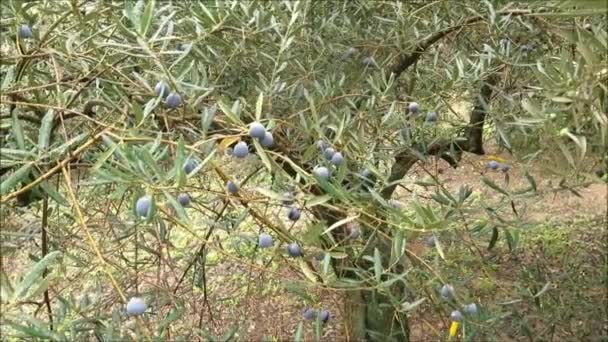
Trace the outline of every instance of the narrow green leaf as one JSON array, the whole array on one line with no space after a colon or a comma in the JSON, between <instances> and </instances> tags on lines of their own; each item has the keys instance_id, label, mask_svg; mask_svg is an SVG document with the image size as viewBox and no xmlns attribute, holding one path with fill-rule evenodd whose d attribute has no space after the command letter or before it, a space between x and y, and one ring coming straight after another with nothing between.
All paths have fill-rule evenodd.
<instances>
[{"instance_id":1,"label":"narrow green leaf","mask_svg":"<svg viewBox=\"0 0 608 342\"><path fill-rule=\"evenodd\" d=\"M280 201L283 199L282 195L275 192L271 190L265 188L259 187L258 186L255 190L264 196L274 200Z\"/></svg>"},{"instance_id":2,"label":"narrow green leaf","mask_svg":"<svg viewBox=\"0 0 608 342\"><path fill-rule=\"evenodd\" d=\"M487 185L493 189L507 196L509 196L509 193L505 190L500 187L490 179L486 177L482 177L482 181Z\"/></svg>"},{"instance_id":3,"label":"narrow green leaf","mask_svg":"<svg viewBox=\"0 0 608 342\"><path fill-rule=\"evenodd\" d=\"M142 123L143 119L144 118L142 105L137 102L133 102L131 105L131 110L130 112L132 113L135 120L136 125L138 125Z\"/></svg>"},{"instance_id":4,"label":"narrow green leaf","mask_svg":"<svg viewBox=\"0 0 608 342\"><path fill-rule=\"evenodd\" d=\"M70 139L56 148L55 148L48 154L56 154L56 156L52 159L59 159L64 157L73 146L78 145L82 142L86 140L90 135L90 133L82 133Z\"/></svg>"},{"instance_id":5,"label":"narrow green leaf","mask_svg":"<svg viewBox=\"0 0 608 342\"><path fill-rule=\"evenodd\" d=\"M29 151L27 151L18 149L4 148L0 148L0 156L7 158L2 160L2 162L3 162L8 159L12 159L21 160L25 158L35 158L39 156ZM6 166L5 164L1 164L1 165Z\"/></svg>"},{"instance_id":6,"label":"narrow green leaf","mask_svg":"<svg viewBox=\"0 0 608 342\"><path fill-rule=\"evenodd\" d=\"M441 192L442 191L444 196L452 203L456 204L457 202L457 201L453 196L447 189L443 188L441 188Z\"/></svg>"},{"instance_id":7,"label":"narrow green leaf","mask_svg":"<svg viewBox=\"0 0 608 342\"><path fill-rule=\"evenodd\" d=\"M210 19L213 24L217 24L217 22L216 20L209 10L203 3L199 3L200 8L202 9L206 16Z\"/></svg>"},{"instance_id":8,"label":"narrow green leaf","mask_svg":"<svg viewBox=\"0 0 608 342\"><path fill-rule=\"evenodd\" d=\"M589 0L569 0L567 1L563 1L559 3L559 6L567 11L565 14L571 11L574 13L579 13L574 9L597 10L598 15L599 14L605 15L608 10L608 5L605 1Z\"/></svg>"},{"instance_id":9,"label":"narrow green leaf","mask_svg":"<svg viewBox=\"0 0 608 342\"><path fill-rule=\"evenodd\" d=\"M5 69L6 71L5 75L4 75L2 80L2 84L0 87L2 90L6 89L10 86L11 86L14 81L14 75L15 67L16 66L12 65ZM14 110L13 113L15 112Z\"/></svg>"},{"instance_id":10,"label":"narrow green leaf","mask_svg":"<svg viewBox=\"0 0 608 342\"><path fill-rule=\"evenodd\" d=\"M40 187L43 191L45 193L58 204L62 206L68 206L69 203L67 201L63 195L62 195L57 191L50 185L45 181L44 181L39 184Z\"/></svg>"},{"instance_id":11,"label":"narrow green leaf","mask_svg":"<svg viewBox=\"0 0 608 342\"><path fill-rule=\"evenodd\" d=\"M136 152L140 160L144 162L155 174L160 180L165 180L165 176L164 172L160 169L157 163L147 149L142 149Z\"/></svg>"},{"instance_id":12,"label":"narrow green leaf","mask_svg":"<svg viewBox=\"0 0 608 342\"><path fill-rule=\"evenodd\" d=\"M348 254L346 253L333 251L326 254L332 258L337 259L344 259L348 257Z\"/></svg>"},{"instance_id":13,"label":"narrow green leaf","mask_svg":"<svg viewBox=\"0 0 608 342\"><path fill-rule=\"evenodd\" d=\"M7 320L6 323L16 330L28 336L42 338L40 339L51 341L60 341L64 340L59 335L55 334L51 331L44 327L38 324L35 324L31 326L27 326L19 324L20 323L12 322Z\"/></svg>"},{"instance_id":14,"label":"narrow green leaf","mask_svg":"<svg viewBox=\"0 0 608 342\"><path fill-rule=\"evenodd\" d=\"M290 159L282 154L270 152L271 153L276 157L283 159L285 161L290 164L291 167L297 172L299 177L308 177L307 173L299 166Z\"/></svg>"},{"instance_id":15,"label":"narrow green leaf","mask_svg":"<svg viewBox=\"0 0 608 342\"><path fill-rule=\"evenodd\" d=\"M574 102L574 100L566 97L557 96L550 99L553 100L551 101L558 103L570 103Z\"/></svg>"},{"instance_id":16,"label":"narrow green leaf","mask_svg":"<svg viewBox=\"0 0 608 342\"><path fill-rule=\"evenodd\" d=\"M318 314L315 321L314 332L315 338L315 342L320 342L321 340L323 328L324 323L321 320L320 314L319 316Z\"/></svg>"},{"instance_id":17,"label":"narrow green leaf","mask_svg":"<svg viewBox=\"0 0 608 342\"><path fill-rule=\"evenodd\" d=\"M51 109L46 113L41 122L41 125L39 130L38 145L39 149L42 151L46 150L49 145L50 137L54 119L55 115L54 110Z\"/></svg>"},{"instance_id":18,"label":"narrow green leaf","mask_svg":"<svg viewBox=\"0 0 608 342\"><path fill-rule=\"evenodd\" d=\"M417 217L418 218L420 222L428 223L434 221L429 216L427 210L426 212L422 206L421 207L417 199L414 199L411 206L413 207Z\"/></svg>"},{"instance_id":19,"label":"narrow green leaf","mask_svg":"<svg viewBox=\"0 0 608 342\"><path fill-rule=\"evenodd\" d=\"M162 132L158 132L153 144L150 146L149 151L150 153L154 155L158 149L160 147L161 147L162 139L163 135ZM158 156L157 154L155 160L159 160Z\"/></svg>"},{"instance_id":20,"label":"narrow green leaf","mask_svg":"<svg viewBox=\"0 0 608 342\"><path fill-rule=\"evenodd\" d=\"M389 205L385 199L377 192L373 189L370 189L369 194L380 204L384 207L388 207Z\"/></svg>"},{"instance_id":21,"label":"narrow green leaf","mask_svg":"<svg viewBox=\"0 0 608 342\"><path fill-rule=\"evenodd\" d=\"M134 24L137 19L137 15L135 15L134 10L134 5L133 1L125 1L125 7L123 11L124 15L129 19L132 25Z\"/></svg>"},{"instance_id":22,"label":"narrow green leaf","mask_svg":"<svg viewBox=\"0 0 608 342\"><path fill-rule=\"evenodd\" d=\"M4 270L0 270L0 297L1 297L3 301L10 301L11 300L14 293L13 285Z\"/></svg>"},{"instance_id":23,"label":"narrow green leaf","mask_svg":"<svg viewBox=\"0 0 608 342\"><path fill-rule=\"evenodd\" d=\"M528 171L529 170L525 170L525 171L524 175L530 184L535 193L536 191L537 193L537 185L534 178L532 177Z\"/></svg>"},{"instance_id":24,"label":"narrow green leaf","mask_svg":"<svg viewBox=\"0 0 608 342\"><path fill-rule=\"evenodd\" d=\"M205 166L215 155L217 151L217 149L213 149L205 159L193 170L192 174L195 174Z\"/></svg>"},{"instance_id":25,"label":"narrow green leaf","mask_svg":"<svg viewBox=\"0 0 608 342\"><path fill-rule=\"evenodd\" d=\"M328 253L327 252L324 256L322 263L322 270L324 275L329 275L330 268L331 264L331 255Z\"/></svg>"},{"instance_id":26,"label":"narrow green leaf","mask_svg":"<svg viewBox=\"0 0 608 342\"><path fill-rule=\"evenodd\" d=\"M258 139L253 139L253 142L256 148L256 152L257 152L265 167L267 168L268 172L272 173L272 165L271 161L266 153L266 152L259 142Z\"/></svg>"},{"instance_id":27,"label":"narrow green leaf","mask_svg":"<svg viewBox=\"0 0 608 342\"><path fill-rule=\"evenodd\" d=\"M35 298L40 296L43 292L47 290L50 284L50 282L55 278L53 277L47 277L42 279L42 280L39 284L36 289L31 292L31 296L29 297Z\"/></svg>"},{"instance_id":28,"label":"narrow green leaf","mask_svg":"<svg viewBox=\"0 0 608 342\"><path fill-rule=\"evenodd\" d=\"M414 309L424 302L427 299L424 297L412 303L406 302L402 304L402 310L408 312L406 311L410 311Z\"/></svg>"},{"instance_id":29,"label":"narrow green leaf","mask_svg":"<svg viewBox=\"0 0 608 342\"><path fill-rule=\"evenodd\" d=\"M255 115L256 121L258 121L259 122L261 120L263 103L264 96L262 92L260 92L256 104Z\"/></svg>"},{"instance_id":30,"label":"narrow green leaf","mask_svg":"<svg viewBox=\"0 0 608 342\"><path fill-rule=\"evenodd\" d=\"M138 0L132 10L131 15L132 24L135 30L139 30L141 26L141 22L143 14L144 9L146 4L146 0Z\"/></svg>"},{"instance_id":31,"label":"narrow green leaf","mask_svg":"<svg viewBox=\"0 0 608 342\"><path fill-rule=\"evenodd\" d=\"M147 102L143 109L141 121L137 123L137 127L138 127L145 122L148 117L160 102L162 98L158 97L154 97Z\"/></svg>"},{"instance_id":32,"label":"narrow green leaf","mask_svg":"<svg viewBox=\"0 0 608 342\"><path fill-rule=\"evenodd\" d=\"M28 177L32 167L32 163L27 163L21 167L12 174L7 178L0 184L0 195L3 195L14 189L17 184L21 182Z\"/></svg>"},{"instance_id":33,"label":"narrow green leaf","mask_svg":"<svg viewBox=\"0 0 608 342\"><path fill-rule=\"evenodd\" d=\"M389 288L395 283L399 281L405 282L404 281L404 280L408 273L406 272L399 275L391 275L391 276L388 280L381 283L380 287Z\"/></svg>"},{"instance_id":34,"label":"narrow green leaf","mask_svg":"<svg viewBox=\"0 0 608 342\"><path fill-rule=\"evenodd\" d=\"M183 206L170 194L166 191L162 191L167 199L171 204L176 211L178 217L182 222L186 224L190 222L190 220Z\"/></svg>"},{"instance_id":35,"label":"narrow green leaf","mask_svg":"<svg viewBox=\"0 0 608 342\"><path fill-rule=\"evenodd\" d=\"M540 111L532 102L527 99L523 99L521 104L525 111L526 110L531 115L536 117L540 115Z\"/></svg>"},{"instance_id":36,"label":"narrow green leaf","mask_svg":"<svg viewBox=\"0 0 608 342\"><path fill-rule=\"evenodd\" d=\"M99 170L112 155L118 146L119 145L114 145L100 155L97 159L97 160L91 169L95 171Z\"/></svg>"},{"instance_id":37,"label":"narrow green leaf","mask_svg":"<svg viewBox=\"0 0 608 342\"><path fill-rule=\"evenodd\" d=\"M507 149L511 151L512 147L510 143L509 137L507 133L503 128L502 126L498 125L496 125L496 128L499 134L500 138L500 139Z\"/></svg>"},{"instance_id":38,"label":"narrow green leaf","mask_svg":"<svg viewBox=\"0 0 608 342\"><path fill-rule=\"evenodd\" d=\"M5 168L10 168L12 169L21 165L22 165L22 163L17 161L6 160L4 159L0 159L0 165L1 165Z\"/></svg>"},{"instance_id":39,"label":"narrow green leaf","mask_svg":"<svg viewBox=\"0 0 608 342\"><path fill-rule=\"evenodd\" d=\"M330 201L332 197L328 195L323 195L319 196L316 196L314 197L310 200L306 202L306 206L309 208L316 206L321 205Z\"/></svg>"},{"instance_id":40,"label":"narrow green leaf","mask_svg":"<svg viewBox=\"0 0 608 342\"><path fill-rule=\"evenodd\" d=\"M435 201L441 204L448 206L451 204L449 200L444 196L442 194L436 193L431 196Z\"/></svg>"},{"instance_id":41,"label":"narrow green leaf","mask_svg":"<svg viewBox=\"0 0 608 342\"><path fill-rule=\"evenodd\" d=\"M155 33L151 36L150 41L154 41L158 39L161 33L163 33L164 37L168 37L172 36L173 30L173 18L177 12L173 11L169 15L162 17L163 21L158 25ZM161 50L166 50L167 44L170 40L166 39L164 42Z\"/></svg>"},{"instance_id":42,"label":"narrow green leaf","mask_svg":"<svg viewBox=\"0 0 608 342\"><path fill-rule=\"evenodd\" d=\"M176 321L182 317L185 311L183 307L179 306L168 313L164 319L158 323L158 330L161 332L172 323Z\"/></svg>"},{"instance_id":43,"label":"narrow green leaf","mask_svg":"<svg viewBox=\"0 0 608 342\"><path fill-rule=\"evenodd\" d=\"M375 280L380 283L383 270L381 256L379 251L376 247L374 250L374 268Z\"/></svg>"},{"instance_id":44,"label":"narrow green leaf","mask_svg":"<svg viewBox=\"0 0 608 342\"><path fill-rule=\"evenodd\" d=\"M511 252L516 248L515 241L509 229L505 229L502 231L504 231L507 242L508 247Z\"/></svg>"},{"instance_id":45,"label":"narrow green leaf","mask_svg":"<svg viewBox=\"0 0 608 342\"><path fill-rule=\"evenodd\" d=\"M315 274L314 272L304 260L300 258L299 261L299 265L301 269L304 274L311 282L316 283L317 283L317 279Z\"/></svg>"},{"instance_id":46,"label":"narrow green leaf","mask_svg":"<svg viewBox=\"0 0 608 342\"><path fill-rule=\"evenodd\" d=\"M234 337L238 330L238 328L236 325L232 325L228 330L228 331L223 334L222 337L219 338L218 342L227 342L232 341Z\"/></svg>"},{"instance_id":47,"label":"narrow green leaf","mask_svg":"<svg viewBox=\"0 0 608 342\"><path fill-rule=\"evenodd\" d=\"M186 185L187 181L187 176L183 166L185 162L185 146L184 141L182 136L180 136L177 146L176 154L176 158L174 168L176 172L176 182L178 187L182 187Z\"/></svg>"},{"instance_id":48,"label":"narrow green leaf","mask_svg":"<svg viewBox=\"0 0 608 342\"><path fill-rule=\"evenodd\" d=\"M360 216L358 215L354 216L350 216L338 221L333 224L322 233L321 235L325 235L332 231L336 228L346 224L358 218Z\"/></svg>"},{"instance_id":49,"label":"narrow green leaf","mask_svg":"<svg viewBox=\"0 0 608 342\"><path fill-rule=\"evenodd\" d=\"M217 110L217 106L215 103L214 105L210 107L211 108L205 107L201 112L201 129L202 139L206 139L207 134L208 130L212 123L215 117Z\"/></svg>"},{"instance_id":50,"label":"narrow green leaf","mask_svg":"<svg viewBox=\"0 0 608 342\"><path fill-rule=\"evenodd\" d=\"M488 247L488 250L491 250L495 245L498 239L499 235L499 231L497 227L493 227L492 234Z\"/></svg>"},{"instance_id":51,"label":"narrow green leaf","mask_svg":"<svg viewBox=\"0 0 608 342\"><path fill-rule=\"evenodd\" d=\"M241 113L241 106L240 101L238 98L233 104L231 110L239 119L240 121Z\"/></svg>"},{"instance_id":52,"label":"narrow green leaf","mask_svg":"<svg viewBox=\"0 0 608 342\"><path fill-rule=\"evenodd\" d=\"M320 126L320 120L316 107L313 97L309 95L308 91L304 92L306 98L309 103L310 109L315 130L319 136L323 136Z\"/></svg>"},{"instance_id":53,"label":"narrow green leaf","mask_svg":"<svg viewBox=\"0 0 608 342\"><path fill-rule=\"evenodd\" d=\"M15 137L16 142L18 147L22 150L24 150L25 146L24 135L20 120L17 114L17 110L13 110L12 117L12 122L13 134Z\"/></svg>"},{"instance_id":54,"label":"narrow green leaf","mask_svg":"<svg viewBox=\"0 0 608 342\"><path fill-rule=\"evenodd\" d=\"M15 293L19 299L24 299L24 297L27 293L30 288L41 278L44 271L48 266L62 256L62 253L59 251L52 251L39 261L32 267L30 271L20 283L16 287Z\"/></svg>"},{"instance_id":55,"label":"narrow green leaf","mask_svg":"<svg viewBox=\"0 0 608 342\"><path fill-rule=\"evenodd\" d=\"M140 33L142 37L146 37L148 31L154 15L155 0L148 0L140 22Z\"/></svg>"},{"instance_id":56,"label":"narrow green leaf","mask_svg":"<svg viewBox=\"0 0 608 342\"><path fill-rule=\"evenodd\" d=\"M294 342L304 342L303 333L303 322L299 322L298 326L294 335Z\"/></svg>"},{"instance_id":57,"label":"narrow green leaf","mask_svg":"<svg viewBox=\"0 0 608 342\"><path fill-rule=\"evenodd\" d=\"M443 251L442 245L437 237L435 235L435 240L434 238L435 243L435 247L438 253L442 260L445 260L445 255Z\"/></svg>"},{"instance_id":58,"label":"narrow green leaf","mask_svg":"<svg viewBox=\"0 0 608 342\"><path fill-rule=\"evenodd\" d=\"M584 157L586 153L587 147L586 138L583 136L578 137L568 131L565 131L564 134L568 136L579 148L580 152L580 159L582 160Z\"/></svg>"},{"instance_id":59,"label":"narrow green leaf","mask_svg":"<svg viewBox=\"0 0 608 342\"><path fill-rule=\"evenodd\" d=\"M472 190L468 185L464 185L460 187L459 191L459 195L458 202L461 204L465 202L468 197L472 194Z\"/></svg>"},{"instance_id":60,"label":"narrow green leaf","mask_svg":"<svg viewBox=\"0 0 608 342\"><path fill-rule=\"evenodd\" d=\"M542 295L547 291L548 291L551 285L551 283L549 280L543 287L540 291L533 295L533 298L536 298Z\"/></svg>"},{"instance_id":61,"label":"narrow green leaf","mask_svg":"<svg viewBox=\"0 0 608 342\"><path fill-rule=\"evenodd\" d=\"M568 149L563 143L559 142L557 142L558 147L559 147L562 152L562 153L572 168L576 168L576 164L572 155Z\"/></svg>"},{"instance_id":62,"label":"narrow green leaf","mask_svg":"<svg viewBox=\"0 0 608 342\"><path fill-rule=\"evenodd\" d=\"M221 110L231 122L232 123L241 125L242 123L238 115L225 103L222 101L217 102Z\"/></svg>"},{"instance_id":63,"label":"narrow green leaf","mask_svg":"<svg viewBox=\"0 0 608 342\"><path fill-rule=\"evenodd\" d=\"M402 257L404 252L404 233L402 230L398 230L395 235L393 239L393 258L391 258L391 263L394 263Z\"/></svg>"}]
</instances>

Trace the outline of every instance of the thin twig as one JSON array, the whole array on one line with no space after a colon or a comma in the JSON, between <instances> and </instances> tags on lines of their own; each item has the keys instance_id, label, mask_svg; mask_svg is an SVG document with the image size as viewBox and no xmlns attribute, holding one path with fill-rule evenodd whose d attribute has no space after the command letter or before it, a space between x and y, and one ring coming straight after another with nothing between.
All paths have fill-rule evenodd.
<instances>
[{"instance_id":1,"label":"thin twig","mask_svg":"<svg viewBox=\"0 0 608 342\"><path fill-rule=\"evenodd\" d=\"M48 238L47 234L48 222L48 195L45 193L43 202L42 219L41 239L42 241L42 258L48 254ZM46 305L49 322L49 327L52 332L53 329L53 315L50 300L48 287L44 292L44 301ZM43 279L48 275L48 270L46 267L43 272Z\"/></svg>"}]
</instances>

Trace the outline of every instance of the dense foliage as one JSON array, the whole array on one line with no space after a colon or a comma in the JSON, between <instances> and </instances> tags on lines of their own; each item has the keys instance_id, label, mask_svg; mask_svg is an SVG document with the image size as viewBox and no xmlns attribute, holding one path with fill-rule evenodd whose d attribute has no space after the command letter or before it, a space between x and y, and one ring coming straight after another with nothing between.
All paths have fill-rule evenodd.
<instances>
[{"instance_id":1,"label":"dense foliage","mask_svg":"<svg viewBox=\"0 0 608 342\"><path fill-rule=\"evenodd\" d=\"M35 227L21 239L3 229L3 255L29 250L33 261L30 269L2 270L2 335L46 337L55 340L150 338L212 339L204 322L192 318L199 301L208 301L208 266L222 258L244 259L264 270L274 258L300 273L300 281L284 286L307 301L307 288L336 289L343 293L350 339L409 340L408 318L425 299L438 298L437 307L449 308L444 318L461 324L452 328L483 339L494 335L491 322L501 317L489 311L478 312L473 293L455 283L459 275L442 275L408 248L409 241L426 236L442 258L447 247L437 235L449 232L449 241L483 254L468 237L485 240L489 250L502 238L515 250L524 222L517 212L518 200L546 191L573 191L585 184L607 180L608 87L606 3L599 1L548 2L464 1L410 2L366 1L34 1L2 0L2 128L1 185L3 225L27 212ZM484 182L501 200L486 206L465 183L452 192L438 175L438 164L458 168L464 154L487 155L487 143L511 154L509 161L489 156ZM399 202L396 195L414 165L422 165L426 177L415 181L433 192L429 202L413 196ZM542 190L526 167L538 161L562 182ZM522 189L508 189L509 170L521 168L530 185ZM303 314L315 322L318 336L336 307ZM240 327L225 321L226 338L231 338ZM294 338L304 334L301 322Z\"/></svg>"}]
</instances>

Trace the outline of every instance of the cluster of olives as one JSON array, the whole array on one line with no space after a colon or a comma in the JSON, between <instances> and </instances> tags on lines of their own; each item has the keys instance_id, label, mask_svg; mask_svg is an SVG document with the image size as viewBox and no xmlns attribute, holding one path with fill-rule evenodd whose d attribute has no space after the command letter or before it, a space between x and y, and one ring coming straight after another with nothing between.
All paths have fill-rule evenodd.
<instances>
[{"instance_id":1,"label":"cluster of olives","mask_svg":"<svg viewBox=\"0 0 608 342\"><path fill-rule=\"evenodd\" d=\"M300 245L296 242L290 242L286 247L287 254L291 257L295 258L302 256L302 249ZM268 248L272 246L273 241L272 236L266 233L260 233L258 240L258 248ZM302 213L300 209L296 207L289 207L287 214L287 219L295 223L300 219ZM295 192L285 192L283 195L282 204L286 206L290 206L294 204L295 200Z\"/></svg>"},{"instance_id":2,"label":"cluster of olives","mask_svg":"<svg viewBox=\"0 0 608 342\"><path fill-rule=\"evenodd\" d=\"M438 119L438 115L435 111L426 112L425 121L429 123L435 123ZM410 102L408 105L408 111L413 114L418 114L420 110L420 105L416 102Z\"/></svg>"},{"instance_id":3,"label":"cluster of olives","mask_svg":"<svg viewBox=\"0 0 608 342\"><path fill-rule=\"evenodd\" d=\"M267 233L261 233L258 237L258 247L262 249L269 248L273 246L273 239L271 235ZM302 250L299 244L293 242L287 245L286 250L289 256L294 258L302 256Z\"/></svg>"},{"instance_id":4,"label":"cluster of olives","mask_svg":"<svg viewBox=\"0 0 608 342\"><path fill-rule=\"evenodd\" d=\"M266 131L263 125L256 122L250 125L250 136L258 138L263 147L271 147L273 143L273 137L271 133ZM139 198L136 203L136 212L139 217L148 217L150 213L152 205L152 200L151 196L146 195ZM232 155L238 158L245 158L249 153L247 142L241 141L235 145ZM185 163L183 167L186 174L192 173L197 166L196 160L189 158ZM190 195L186 193L180 193L177 198L178 202L184 207L188 207L190 203L191 199ZM163 82L159 82L156 87L157 96L164 96L168 94L167 99L169 99L168 88ZM239 186L235 181L229 180L226 184L226 188L229 193L234 194L239 191Z\"/></svg>"},{"instance_id":5,"label":"cluster of olives","mask_svg":"<svg viewBox=\"0 0 608 342\"><path fill-rule=\"evenodd\" d=\"M327 310L322 310L318 311L312 308L306 308L303 313L303 317L307 320L314 320L318 317L321 321L321 322L326 323L329 321L330 317L330 312Z\"/></svg>"},{"instance_id":6,"label":"cluster of olives","mask_svg":"<svg viewBox=\"0 0 608 342\"><path fill-rule=\"evenodd\" d=\"M269 248L273 246L273 239L271 235L267 233L261 233L258 237L258 247L262 249ZM302 250L299 244L295 242L293 242L287 245L286 250L289 256L294 258L302 256Z\"/></svg>"},{"instance_id":7,"label":"cluster of olives","mask_svg":"<svg viewBox=\"0 0 608 342\"><path fill-rule=\"evenodd\" d=\"M361 61L362 64L366 67L373 68L378 67L378 65L375 60L374 57L370 56L365 56ZM349 47L343 55L343 59L349 59L355 56L359 51L354 47Z\"/></svg>"},{"instance_id":8,"label":"cluster of olives","mask_svg":"<svg viewBox=\"0 0 608 342\"><path fill-rule=\"evenodd\" d=\"M440 295L444 300L448 300L454 298L455 290L453 286L449 284L444 284L440 290ZM463 311L469 315L475 315L478 311L477 305L475 303L471 303L463 306ZM452 321L460 321L464 318L460 310L455 310L451 312L450 317Z\"/></svg>"},{"instance_id":9,"label":"cluster of olives","mask_svg":"<svg viewBox=\"0 0 608 342\"><path fill-rule=\"evenodd\" d=\"M260 144L264 147L268 148L272 147L274 143L274 139L272 133L266 130L266 129L261 123L257 122L252 122L254 123L250 124L249 135L254 138L257 138Z\"/></svg>"},{"instance_id":10,"label":"cluster of olives","mask_svg":"<svg viewBox=\"0 0 608 342\"><path fill-rule=\"evenodd\" d=\"M329 146L329 144L323 140L319 140L317 143L317 146L325 159L329 161L331 165L337 167L343 164L345 158L342 153ZM318 166L313 169L313 174L320 179L325 180L329 180L331 173L330 169L324 166Z\"/></svg>"},{"instance_id":11,"label":"cluster of olives","mask_svg":"<svg viewBox=\"0 0 608 342\"><path fill-rule=\"evenodd\" d=\"M170 109L174 109L180 106L182 102L181 96L176 92L171 92L169 87L164 81L159 81L156 85L154 89L156 94L156 96L160 96L164 101L166 107Z\"/></svg>"},{"instance_id":12,"label":"cluster of olives","mask_svg":"<svg viewBox=\"0 0 608 342\"><path fill-rule=\"evenodd\" d=\"M137 199L135 207L136 215L140 218L148 218L151 213L153 201L151 195L145 195ZM187 193L179 193L177 197L178 203L183 207L189 207L191 202L191 196ZM193 159L189 158L185 163L183 167L184 171L189 175L197 166L197 162Z\"/></svg>"},{"instance_id":13,"label":"cluster of olives","mask_svg":"<svg viewBox=\"0 0 608 342\"><path fill-rule=\"evenodd\" d=\"M156 95L161 97L164 101L166 107L170 109L174 109L180 106L182 101L180 95L175 92L171 92L168 85L164 81L159 81L154 88ZM153 201L151 196L145 195L137 199L135 207L136 215L141 218L147 218L151 213ZM131 316L142 315L146 309L146 303L141 297L132 297L127 304L127 314ZM183 168L186 174L191 174L198 165L197 161L189 157L183 166ZM191 196L187 193L180 193L177 197L178 203L184 207L188 207L191 202Z\"/></svg>"},{"instance_id":14,"label":"cluster of olives","mask_svg":"<svg viewBox=\"0 0 608 342\"><path fill-rule=\"evenodd\" d=\"M496 171L499 170L505 173L509 171L510 169L510 165L505 163L498 163L498 162L494 160L490 160L486 165L488 169Z\"/></svg>"},{"instance_id":15,"label":"cluster of olives","mask_svg":"<svg viewBox=\"0 0 608 342\"><path fill-rule=\"evenodd\" d=\"M261 123L257 122L250 123L249 132L249 136L258 140L262 147L269 148L273 146L274 142L274 138L271 132L267 131L265 127ZM228 148L226 152L228 156L229 155L241 159L246 158L249 154L249 145L244 141L240 141L231 148Z\"/></svg>"}]
</instances>

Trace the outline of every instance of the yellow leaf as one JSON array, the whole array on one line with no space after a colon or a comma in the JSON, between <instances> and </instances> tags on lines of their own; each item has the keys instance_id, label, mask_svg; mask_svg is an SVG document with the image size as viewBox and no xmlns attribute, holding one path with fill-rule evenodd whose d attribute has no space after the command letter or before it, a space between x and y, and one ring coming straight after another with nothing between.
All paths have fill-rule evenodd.
<instances>
[{"instance_id":1,"label":"yellow leaf","mask_svg":"<svg viewBox=\"0 0 608 342\"><path fill-rule=\"evenodd\" d=\"M492 160L496 161L500 163L505 163L506 161L506 160L497 156L493 155L489 155L487 158L487 160Z\"/></svg>"},{"instance_id":2,"label":"yellow leaf","mask_svg":"<svg viewBox=\"0 0 608 342\"><path fill-rule=\"evenodd\" d=\"M456 336L458 329L458 325L459 325L457 321L453 321L451 324L449 332L449 336L452 337Z\"/></svg>"},{"instance_id":3,"label":"yellow leaf","mask_svg":"<svg viewBox=\"0 0 608 342\"><path fill-rule=\"evenodd\" d=\"M299 262L299 264L303 272L308 279L314 283L317 283L317 278L314 272L304 260L300 259Z\"/></svg>"},{"instance_id":4,"label":"yellow leaf","mask_svg":"<svg viewBox=\"0 0 608 342\"><path fill-rule=\"evenodd\" d=\"M219 145L221 150L224 150L231 145L236 142L240 140L240 137L236 136L232 136L230 137L224 138Z\"/></svg>"}]
</instances>

